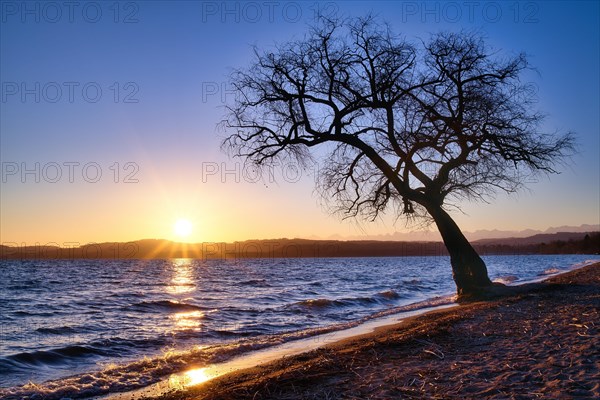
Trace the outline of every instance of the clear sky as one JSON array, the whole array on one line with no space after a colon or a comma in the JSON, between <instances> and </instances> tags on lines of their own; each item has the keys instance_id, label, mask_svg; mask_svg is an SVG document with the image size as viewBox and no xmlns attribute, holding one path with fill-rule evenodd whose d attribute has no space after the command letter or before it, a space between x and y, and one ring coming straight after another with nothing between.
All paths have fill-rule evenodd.
<instances>
[{"instance_id":1,"label":"clear sky","mask_svg":"<svg viewBox=\"0 0 600 400\"><path fill-rule=\"evenodd\" d=\"M545 130L578 133L579 152L561 174L528 186L531 190L509 198L501 194L492 204L464 204L462 213L453 213L463 230L494 229L510 230L543 229L556 225L600 224L599 27L599 2L499 2L428 2L416 1L364 2L262 1L250 2L150 1L100 2L1 1L0 75L2 86L0 119L2 175L0 199L0 241L23 243L80 243L158 238L181 240L172 230L177 219L188 219L194 227L187 241L226 241L264 238L349 236L383 234L407 229L391 215L373 223L344 221L328 212L315 192L312 177L305 172L298 176L292 165L278 169L259 182L235 160L231 160L218 149L222 134L215 128L223 115L222 105L232 97L226 80L230 69L250 64L253 44L262 48L302 36L318 11L357 17L371 11L390 22L395 31L415 40L441 30L477 29L499 50L509 53L526 52L540 73L527 75L540 95L539 109L546 113Z\"/></svg>"}]
</instances>

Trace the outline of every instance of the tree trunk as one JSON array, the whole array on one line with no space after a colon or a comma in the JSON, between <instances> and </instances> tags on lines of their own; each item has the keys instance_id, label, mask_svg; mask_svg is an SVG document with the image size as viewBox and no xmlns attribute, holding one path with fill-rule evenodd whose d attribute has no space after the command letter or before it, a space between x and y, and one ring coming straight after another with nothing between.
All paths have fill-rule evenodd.
<instances>
[{"instance_id":1,"label":"tree trunk","mask_svg":"<svg viewBox=\"0 0 600 400\"><path fill-rule=\"evenodd\" d=\"M453 278L457 287L457 291L459 295L474 295L483 293L493 285L488 276L486 265L478 254L463 234L458 226L446 211L439 207L432 207L427 209L435 222L443 239L445 245L450 255L453 274Z\"/></svg>"}]
</instances>

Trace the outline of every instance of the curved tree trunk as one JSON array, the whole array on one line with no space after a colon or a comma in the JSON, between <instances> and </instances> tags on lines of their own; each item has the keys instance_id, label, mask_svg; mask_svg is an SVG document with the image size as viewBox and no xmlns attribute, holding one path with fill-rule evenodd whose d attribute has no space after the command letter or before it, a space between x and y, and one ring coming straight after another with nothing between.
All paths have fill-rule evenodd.
<instances>
[{"instance_id":1,"label":"curved tree trunk","mask_svg":"<svg viewBox=\"0 0 600 400\"><path fill-rule=\"evenodd\" d=\"M463 234L458 226L446 211L439 207L427 208L436 223L445 245L450 255L453 274L453 278L457 287L457 291L459 295L470 295L483 292L493 284L488 276L486 265L478 254Z\"/></svg>"}]
</instances>

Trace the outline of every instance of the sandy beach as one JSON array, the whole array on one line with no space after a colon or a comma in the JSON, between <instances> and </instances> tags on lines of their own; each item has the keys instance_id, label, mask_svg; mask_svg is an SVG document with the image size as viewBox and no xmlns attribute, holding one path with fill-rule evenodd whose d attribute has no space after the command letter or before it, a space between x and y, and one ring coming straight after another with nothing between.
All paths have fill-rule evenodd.
<instances>
[{"instance_id":1,"label":"sandy beach","mask_svg":"<svg viewBox=\"0 0 600 400\"><path fill-rule=\"evenodd\" d=\"M400 324L379 329L373 333L341 341L310 352L222 376L189 389L158 397L163 400L208 399L377 399L404 398L454 399L465 398L534 399L600 398L600 262L592 265L524 287L522 293L496 300L466 304L447 310L438 311L405 320Z\"/></svg>"}]
</instances>

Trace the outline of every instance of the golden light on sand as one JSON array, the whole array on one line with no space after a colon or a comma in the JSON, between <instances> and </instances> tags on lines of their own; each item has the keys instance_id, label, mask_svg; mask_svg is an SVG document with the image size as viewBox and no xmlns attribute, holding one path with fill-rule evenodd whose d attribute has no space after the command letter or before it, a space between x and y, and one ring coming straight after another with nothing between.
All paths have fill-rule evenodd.
<instances>
[{"instance_id":1,"label":"golden light on sand","mask_svg":"<svg viewBox=\"0 0 600 400\"><path fill-rule=\"evenodd\" d=\"M176 236L183 239L186 238L191 235L191 234L193 230L193 226L192 222L186 219L178 219L175 223L173 229L174 232Z\"/></svg>"},{"instance_id":2,"label":"golden light on sand","mask_svg":"<svg viewBox=\"0 0 600 400\"><path fill-rule=\"evenodd\" d=\"M208 368L198 368L200 369L195 369L185 372L185 375L187 379L185 385L190 386L196 385L207 381L213 377L207 373Z\"/></svg>"},{"instance_id":3,"label":"golden light on sand","mask_svg":"<svg viewBox=\"0 0 600 400\"><path fill-rule=\"evenodd\" d=\"M169 387L176 390L182 390L188 387L198 385L223 374L223 372L218 369L213 366L192 369L182 373L171 375L168 380Z\"/></svg>"}]
</instances>

